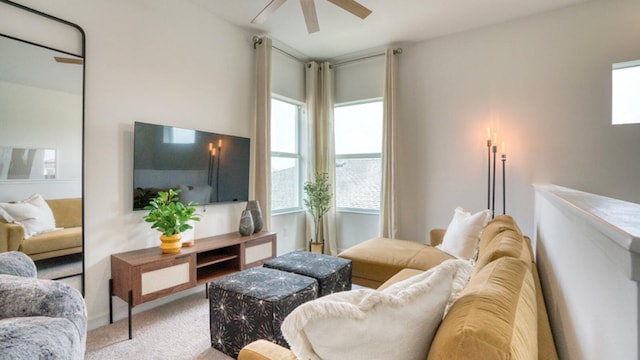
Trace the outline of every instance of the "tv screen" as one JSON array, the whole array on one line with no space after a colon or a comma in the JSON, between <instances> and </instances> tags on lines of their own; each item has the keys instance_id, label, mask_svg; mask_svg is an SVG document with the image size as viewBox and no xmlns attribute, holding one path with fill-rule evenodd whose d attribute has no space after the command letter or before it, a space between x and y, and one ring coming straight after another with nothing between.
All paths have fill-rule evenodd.
<instances>
[{"instance_id":1,"label":"tv screen","mask_svg":"<svg viewBox=\"0 0 640 360\"><path fill-rule=\"evenodd\" d=\"M248 200L249 178L250 139L246 138L175 127L135 122L134 129L133 210L143 209L158 192L170 189L180 189L180 201L184 203L192 202L201 205L230 202L243 202Z\"/></svg>"}]
</instances>

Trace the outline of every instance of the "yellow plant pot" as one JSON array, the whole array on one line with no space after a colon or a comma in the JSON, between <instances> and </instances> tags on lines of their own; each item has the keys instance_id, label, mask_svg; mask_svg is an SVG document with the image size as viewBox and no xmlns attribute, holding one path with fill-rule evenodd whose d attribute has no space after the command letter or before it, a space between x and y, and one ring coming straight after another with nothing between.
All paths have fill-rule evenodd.
<instances>
[{"instance_id":1,"label":"yellow plant pot","mask_svg":"<svg viewBox=\"0 0 640 360\"><path fill-rule=\"evenodd\" d=\"M169 253L171 254L179 252L182 246L181 239L181 234L178 233L171 236L165 236L164 234L160 236L161 243L160 248L163 253Z\"/></svg>"}]
</instances>

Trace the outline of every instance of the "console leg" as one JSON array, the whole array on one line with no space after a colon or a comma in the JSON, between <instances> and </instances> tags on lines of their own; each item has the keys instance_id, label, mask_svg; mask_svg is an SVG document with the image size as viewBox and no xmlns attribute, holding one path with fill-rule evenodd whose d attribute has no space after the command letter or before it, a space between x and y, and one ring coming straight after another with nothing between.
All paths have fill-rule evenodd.
<instances>
[{"instance_id":1,"label":"console leg","mask_svg":"<svg viewBox=\"0 0 640 360\"><path fill-rule=\"evenodd\" d=\"M109 279L109 283L108 281L109 287L109 323L112 324L113 324L113 279Z\"/></svg>"},{"instance_id":2,"label":"console leg","mask_svg":"<svg viewBox=\"0 0 640 360\"><path fill-rule=\"evenodd\" d=\"M133 300L132 296L132 292L131 289L128 293L128 324L129 338L131 341L132 337L132 307Z\"/></svg>"},{"instance_id":3,"label":"console leg","mask_svg":"<svg viewBox=\"0 0 640 360\"><path fill-rule=\"evenodd\" d=\"M207 299L209 298L208 289L208 283L209 282L205 283L205 298Z\"/></svg>"}]
</instances>

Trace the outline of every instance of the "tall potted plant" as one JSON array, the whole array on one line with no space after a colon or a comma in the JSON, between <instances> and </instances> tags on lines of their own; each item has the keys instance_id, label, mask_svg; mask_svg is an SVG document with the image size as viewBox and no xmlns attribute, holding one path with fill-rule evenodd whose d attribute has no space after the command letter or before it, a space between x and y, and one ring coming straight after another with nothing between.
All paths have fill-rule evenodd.
<instances>
[{"instance_id":1,"label":"tall potted plant","mask_svg":"<svg viewBox=\"0 0 640 360\"><path fill-rule=\"evenodd\" d=\"M331 185L329 181L327 173L316 173L313 180L305 182L304 189L306 196L304 203L314 222L314 233L313 237L310 241L310 251L318 253L323 253L324 239L320 239L320 229L322 228L323 220L323 216L330 210L330 201L332 196L331 191Z\"/></svg>"},{"instance_id":2,"label":"tall potted plant","mask_svg":"<svg viewBox=\"0 0 640 360\"><path fill-rule=\"evenodd\" d=\"M180 202L178 195L181 191L170 189L166 192L158 192L157 197L153 198L144 209L149 210L149 214L144 217L145 221L151 223L151 228L162 232L160 237L161 243L160 247L164 253L175 253L179 252L182 246L180 241L182 232L192 228L188 221L200 221L199 215L195 214L196 209L191 202L186 205Z\"/></svg>"}]
</instances>

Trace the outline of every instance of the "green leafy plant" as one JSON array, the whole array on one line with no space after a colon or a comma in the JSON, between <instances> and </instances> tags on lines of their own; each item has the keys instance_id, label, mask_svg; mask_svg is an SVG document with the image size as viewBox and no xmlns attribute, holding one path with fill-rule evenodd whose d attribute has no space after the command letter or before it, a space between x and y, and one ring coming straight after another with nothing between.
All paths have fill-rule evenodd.
<instances>
[{"instance_id":1,"label":"green leafy plant","mask_svg":"<svg viewBox=\"0 0 640 360\"><path fill-rule=\"evenodd\" d=\"M179 196L180 190L169 189L167 192L158 192L158 196L150 200L149 204L143 208L150 211L143 219L147 222L152 223L151 228L156 229L166 236L171 236L185 231L193 227L187 221L199 221L200 217L195 213L196 209L191 202L185 205L179 201Z\"/></svg>"},{"instance_id":2,"label":"green leafy plant","mask_svg":"<svg viewBox=\"0 0 640 360\"><path fill-rule=\"evenodd\" d=\"M316 173L313 180L305 182L304 189L307 197L304 199L304 203L314 220L315 231L314 242L319 243L323 243L319 238L320 227L322 227L323 217L330 209L330 201L332 196L331 191L331 185L329 181L327 173Z\"/></svg>"}]
</instances>

